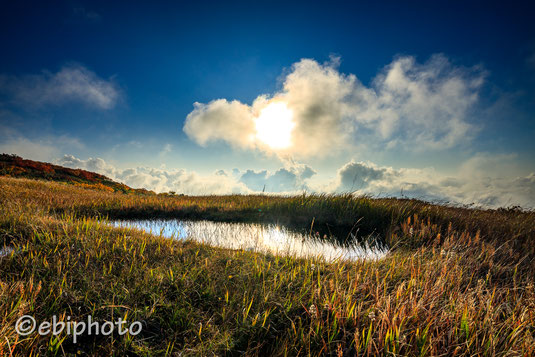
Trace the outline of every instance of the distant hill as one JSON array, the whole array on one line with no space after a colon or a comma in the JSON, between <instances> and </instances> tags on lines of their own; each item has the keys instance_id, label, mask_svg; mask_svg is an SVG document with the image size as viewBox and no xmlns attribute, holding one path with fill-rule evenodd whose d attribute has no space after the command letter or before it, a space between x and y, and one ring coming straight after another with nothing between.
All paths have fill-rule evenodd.
<instances>
[{"instance_id":1,"label":"distant hill","mask_svg":"<svg viewBox=\"0 0 535 357\"><path fill-rule=\"evenodd\" d=\"M64 182L78 186L88 188L103 190L111 192L135 193L142 194L150 194L154 193L145 189L134 189L124 184L115 181L103 175L80 169L73 169L48 163L24 159L16 155L0 154L0 175L15 177L21 177L35 179Z\"/></svg>"}]
</instances>

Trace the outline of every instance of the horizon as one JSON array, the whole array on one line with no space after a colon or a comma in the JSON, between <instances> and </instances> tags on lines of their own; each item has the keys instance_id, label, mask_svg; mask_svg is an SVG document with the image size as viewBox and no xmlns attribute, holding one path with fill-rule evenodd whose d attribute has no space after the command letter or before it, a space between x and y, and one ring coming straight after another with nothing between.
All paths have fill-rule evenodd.
<instances>
[{"instance_id":1,"label":"horizon","mask_svg":"<svg viewBox=\"0 0 535 357\"><path fill-rule=\"evenodd\" d=\"M366 2L348 5L294 2L290 4L265 6L241 2L189 4L172 3L119 5L103 2L65 1L52 5L26 1L3 5L0 36L6 53L0 59L0 151L28 159L96 172L135 188L189 194L238 194L354 193L362 195L402 197L485 207L535 207L535 90L535 27L530 18L534 5L520 2L513 4L472 2L463 4L413 2L410 6L387 1L382 7Z\"/></svg>"}]
</instances>

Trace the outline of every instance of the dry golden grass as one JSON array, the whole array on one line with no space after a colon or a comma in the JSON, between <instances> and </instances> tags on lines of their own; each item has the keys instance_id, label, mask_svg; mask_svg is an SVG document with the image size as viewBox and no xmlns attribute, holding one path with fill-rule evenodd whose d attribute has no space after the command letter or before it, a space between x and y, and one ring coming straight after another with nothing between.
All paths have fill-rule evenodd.
<instances>
[{"instance_id":1,"label":"dry golden grass","mask_svg":"<svg viewBox=\"0 0 535 357\"><path fill-rule=\"evenodd\" d=\"M435 355L529 355L535 351L535 318L534 213L513 210L483 211L437 206L415 201L327 196L271 197L262 196L174 197L123 195L60 184L18 179L0 178L0 243L13 247L14 251L0 261L0 353L17 355L79 353L83 354L184 355ZM375 227L395 248L384 260L328 263L320 260L307 260L220 249L195 243L174 241L132 230L112 228L90 217L105 215L117 217L184 216L223 219L263 220L287 216L292 212L294 218L280 218L291 223L311 222L312 217L324 223L350 225L362 217L364 230L375 224L386 224ZM71 336L18 336L14 330L15 320L25 314L31 314L39 321L49 320L54 315L80 322L90 315L95 319L114 321L119 316L143 322L143 332L137 336L83 336L73 345Z\"/></svg>"}]
</instances>

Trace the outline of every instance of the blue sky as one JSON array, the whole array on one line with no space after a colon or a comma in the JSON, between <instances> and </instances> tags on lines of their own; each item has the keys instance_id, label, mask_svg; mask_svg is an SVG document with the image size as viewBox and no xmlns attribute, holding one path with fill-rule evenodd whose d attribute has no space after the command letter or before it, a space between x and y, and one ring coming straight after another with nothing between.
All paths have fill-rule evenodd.
<instances>
[{"instance_id":1,"label":"blue sky","mask_svg":"<svg viewBox=\"0 0 535 357\"><path fill-rule=\"evenodd\" d=\"M268 192L355 192L379 195L406 195L427 199L496 206L505 205L535 206L535 90L535 27L530 19L535 7L528 2L381 2L222 2L118 2L80 1L36 2L3 2L0 14L0 150L30 158L96 170L131 185L196 194L204 193L255 192L265 185ZM289 142L282 149L262 140L257 123L264 107L280 101L290 110ZM274 124L274 136L279 138L285 131Z\"/></svg>"}]
</instances>

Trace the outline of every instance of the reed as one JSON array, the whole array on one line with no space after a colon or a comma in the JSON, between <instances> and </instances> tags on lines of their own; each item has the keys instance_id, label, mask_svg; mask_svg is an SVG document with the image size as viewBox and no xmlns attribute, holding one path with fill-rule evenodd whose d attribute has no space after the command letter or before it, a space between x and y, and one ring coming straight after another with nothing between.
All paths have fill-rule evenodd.
<instances>
[{"instance_id":1,"label":"reed","mask_svg":"<svg viewBox=\"0 0 535 357\"><path fill-rule=\"evenodd\" d=\"M0 352L5 355L67 354L200 355L425 355L530 355L535 349L535 312L534 213L511 210L482 210L434 205L418 201L363 197L318 195L289 197L257 196L215 196L193 197L128 195L57 183L0 177L0 244L14 249L0 259ZM277 220L295 224L317 222L334 226L338 224L381 232L394 249L382 260L335 261L266 255L240 250L226 250L188 241L177 241L131 229L114 228L98 221L102 217L181 217L252 221ZM75 345L70 336L18 336L14 330L15 321L24 314L33 315L37 321L50 321L54 314L61 320L84 321L89 314L95 319L114 321L118 317L143 323L140 335L80 336Z\"/></svg>"}]
</instances>

